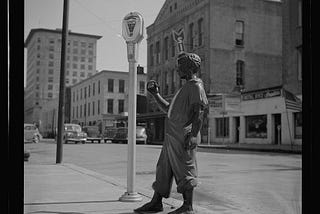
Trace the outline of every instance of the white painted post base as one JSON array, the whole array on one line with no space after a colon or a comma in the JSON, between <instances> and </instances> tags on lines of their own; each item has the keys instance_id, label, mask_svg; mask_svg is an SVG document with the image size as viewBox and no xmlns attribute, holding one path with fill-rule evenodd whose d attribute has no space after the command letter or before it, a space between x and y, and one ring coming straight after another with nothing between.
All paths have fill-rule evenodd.
<instances>
[{"instance_id":1,"label":"white painted post base","mask_svg":"<svg viewBox=\"0 0 320 214\"><path fill-rule=\"evenodd\" d=\"M126 202L138 202L142 201L142 196L137 193L136 192L132 193L125 192L119 199L119 201Z\"/></svg>"}]
</instances>

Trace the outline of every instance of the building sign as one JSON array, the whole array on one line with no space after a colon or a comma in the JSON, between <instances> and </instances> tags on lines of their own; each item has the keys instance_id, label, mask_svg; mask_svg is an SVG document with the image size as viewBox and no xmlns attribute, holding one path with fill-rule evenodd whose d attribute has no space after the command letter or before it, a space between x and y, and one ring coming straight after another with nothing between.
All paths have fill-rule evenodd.
<instances>
[{"instance_id":1,"label":"building sign","mask_svg":"<svg viewBox=\"0 0 320 214\"><path fill-rule=\"evenodd\" d=\"M210 99L209 100L210 113L217 112L223 111L223 96L221 95L217 95L219 96L215 96Z\"/></svg>"},{"instance_id":2,"label":"building sign","mask_svg":"<svg viewBox=\"0 0 320 214\"><path fill-rule=\"evenodd\" d=\"M281 88L277 89L267 90L256 92L249 93L245 94L242 94L242 100L246 101L248 100L252 100L268 98L274 97L281 96Z\"/></svg>"}]
</instances>

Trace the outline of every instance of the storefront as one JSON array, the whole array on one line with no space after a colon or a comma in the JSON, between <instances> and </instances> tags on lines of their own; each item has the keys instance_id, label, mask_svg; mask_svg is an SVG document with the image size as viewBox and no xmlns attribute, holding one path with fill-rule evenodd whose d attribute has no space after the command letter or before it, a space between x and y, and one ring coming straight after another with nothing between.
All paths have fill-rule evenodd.
<instances>
[{"instance_id":1,"label":"storefront","mask_svg":"<svg viewBox=\"0 0 320 214\"><path fill-rule=\"evenodd\" d=\"M236 143L269 144L287 144L302 145L302 122L301 101L291 93L279 86L271 88L245 92L238 95L231 95L225 94L215 95L209 98L210 109L209 120L210 144Z\"/></svg>"}]
</instances>

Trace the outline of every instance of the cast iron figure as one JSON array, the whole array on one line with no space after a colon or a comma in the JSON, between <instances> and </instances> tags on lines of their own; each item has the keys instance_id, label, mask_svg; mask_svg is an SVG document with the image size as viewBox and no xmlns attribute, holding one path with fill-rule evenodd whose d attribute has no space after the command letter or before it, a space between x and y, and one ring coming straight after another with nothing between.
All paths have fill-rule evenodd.
<instances>
[{"instance_id":1,"label":"cast iron figure","mask_svg":"<svg viewBox=\"0 0 320 214\"><path fill-rule=\"evenodd\" d=\"M177 91L170 104L160 96L158 83L152 80L147 85L147 89L154 97L162 111L168 114L165 126L165 138L156 169L156 179L152 186L154 190L154 194L152 200L141 207L133 210L138 213L154 213L163 211L162 197L168 198L170 194L173 180L174 177L177 186L177 192L182 193L184 201L181 207L169 213L172 214L194 214L192 205L193 199L193 190L197 185L197 178L196 148L200 141L200 131L203 119L204 108L206 108L208 103L202 80L197 77L197 74L200 70L201 59L198 55L191 53L180 53L177 60L178 67L177 71L181 79L185 79L186 83Z\"/></svg>"}]
</instances>

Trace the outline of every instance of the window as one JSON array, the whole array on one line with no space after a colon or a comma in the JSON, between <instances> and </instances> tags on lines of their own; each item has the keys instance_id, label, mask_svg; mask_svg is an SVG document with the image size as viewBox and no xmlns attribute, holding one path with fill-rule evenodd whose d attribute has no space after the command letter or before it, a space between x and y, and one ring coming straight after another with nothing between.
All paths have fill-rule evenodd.
<instances>
[{"instance_id":1,"label":"window","mask_svg":"<svg viewBox=\"0 0 320 214\"><path fill-rule=\"evenodd\" d=\"M82 116L82 105L80 105L80 119Z\"/></svg>"},{"instance_id":2,"label":"window","mask_svg":"<svg viewBox=\"0 0 320 214\"><path fill-rule=\"evenodd\" d=\"M49 75L51 75L55 72L54 71L53 69L49 69L48 72Z\"/></svg>"},{"instance_id":3,"label":"window","mask_svg":"<svg viewBox=\"0 0 320 214\"><path fill-rule=\"evenodd\" d=\"M71 76L76 77L77 75L77 71L73 71L73 75Z\"/></svg>"},{"instance_id":4,"label":"window","mask_svg":"<svg viewBox=\"0 0 320 214\"><path fill-rule=\"evenodd\" d=\"M53 85L52 84L48 84L48 90L52 90L53 89Z\"/></svg>"},{"instance_id":5,"label":"window","mask_svg":"<svg viewBox=\"0 0 320 214\"><path fill-rule=\"evenodd\" d=\"M236 66L236 85L239 86L243 86L244 84L244 61L238 60L237 59Z\"/></svg>"},{"instance_id":6,"label":"window","mask_svg":"<svg viewBox=\"0 0 320 214\"><path fill-rule=\"evenodd\" d=\"M81 62L85 62L85 57L81 57L81 61L80 59Z\"/></svg>"},{"instance_id":7,"label":"window","mask_svg":"<svg viewBox=\"0 0 320 214\"><path fill-rule=\"evenodd\" d=\"M203 28L203 20L202 18L198 20L198 46L202 46L203 44L203 33L204 35Z\"/></svg>"},{"instance_id":8,"label":"window","mask_svg":"<svg viewBox=\"0 0 320 214\"><path fill-rule=\"evenodd\" d=\"M169 51L169 47L168 38L167 36L164 40L164 56L165 60L168 60Z\"/></svg>"},{"instance_id":9,"label":"window","mask_svg":"<svg viewBox=\"0 0 320 214\"><path fill-rule=\"evenodd\" d=\"M125 91L125 80L121 80L120 78L119 83L119 93L124 93Z\"/></svg>"},{"instance_id":10,"label":"window","mask_svg":"<svg viewBox=\"0 0 320 214\"><path fill-rule=\"evenodd\" d=\"M160 41L156 42L156 63L159 64L160 64L160 42L158 42Z\"/></svg>"},{"instance_id":11,"label":"window","mask_svg":"<svg viewBox=\"0 0 320 214\"><path fill-rule=\"evenodd\" d=\"M154 54L153 50L154 52L153 47L153 43L151 46L150 44L149 51L149 57L150 55L149 60L150 60L149 65L152 66L154 65Z\"/></svg>"},{"instance_id":12,"label":"window","mask_svg":"<svg viewBox=\"0 0 320 214\"><path fill-rule=\"evenodd\" d=\"M174 4L174 9L177 9L177 3Z\"/></svg>"},{"instance_id":13,"label":"window","mask_svg":"<svg viewBox=\"0 0 320 214\"><path fill-rule=\"evenodd\" d=\"M54 44L55 43L54 39L50 39L49 42L50 44Z\"/></svg>"},{"instance_id":14,"label":"window","mask_svg":"<svg viewBox=\"0 0 320 214\"><path fill-rule=\"evenodd\" d=\"M78 61L78 56L73 56L73 61Z\"/></svg>"},{"instance_id":15,"label":"window","mask_svg":"<svg viewBox=\"0 0 320 214\"><path fill-rule=\"evenodd\" d=\"M82 93L83 95L82 91L82 87L80 90L80 101L82 98Z\"/></svg>"},{"instance_id":16,"label":"window","mask_svg":"<svg viewBox=\"0 0 320 214\"><path fill-rule=\"evenodd\" d=\"M93 90L92 93L93 97L95 94L95 83L93 83L92 90Z\"/></svg>"},{"instance_id":17,"label":"window","mask_svg":"<svg viewBox=\"0 0 320 214\"><path fill-rule=\"evenodd\" d=\"M108 79L108 92L113 92L114 84L114 80L112 79Z\"/></svg>"},{"instance_id":18,"label":"window","mask_svg":"<svg viewBox=\"0 0 320 214\"><path fill-rule=\"evenodd\" d=\"M189 39L188 43L190 44L186 45L189 47L189 50L192 50L194 46L194 36L193 38L194 34L193 28L194 24L192 23L190 24L189 25L189 30L188 35L189 33Z\"/></svg>"},{"instance_id":19,"label":"window","mask_svg":"<svg viewBox=\"0 0 320 214\"><path fill-rule=\"evenodd\" d=\"M88 116L90 116L90 103L88 103Z\"/></svg>"},{"instance_id":20,"label":"window","mask_svg":"<svg viewBox=\"0 0 320 214\"><path fill-rule=\"evenodd\" d=\"M78 41L73 41L73 46L78 46Z\"/></svg>"},{"instance_id":21,"label":"window","mask_svg":"<svg viewBox=\"0 0 320 214\"><path fill-rule=\"evenodd\" d=\"M37 41L39 44L41 42L41 38L38 38Z\"/></svg>"},{"instance_id":22,"label":"window","mask_svg":"<svg viewBox=\"0 0 320 214\"><path fill-rule=\"evenodd\" d=\"M302 48L300 47L298 48L297 49L297 66L298 76L298 80L300 80L301 82L302 78Z\"/></svg>"},{"instance_id":23,"label":"window","mask_svg":"<svg viewBox=\"0 0 320 214\"><path fill-rule=\"evenodd\" d=\"M48 81L49 83L53 83L54 78L51 76L49 78L48 76Z\"/></svg>"},{"instance_id":24,"label":"window","mask_svg":"<svg viewBox=\"0 0 320 214\"><path fill-rule=\"evenodd\" d=\"M75 116L75 107L73 107L72 113L72 117L74 120Z\"/></svg>"},{"instance_id":25,"label":"window","mask_svg":"<svg viewBox=\"0 0 320 214\"><path fill-rule=\"evenodd\" d=\"M77 95L79 95L79 91L77 89L76 100L78 101L79 96Z\"/></svg>"},{"instance_id":26,"label":"window","mask_svg":"<svg viewBox=\"0 0 320 214\"><path fill-rule=\"evenodd\" d=\"M171 39L171 57L174 57L175 55L175 42L172 36Z\"/></svg>"},{"instance_id":27,"label":"window","mask_svg":"<svg viewBox=\"0 0 320 214\"><path fill-rule=\"evenodd\" d=\"M253 116L247 116L245 117L246 127L246 138L267 138L267 116L265 115L257 115Z\"/></svg>"},{"instance_id":28,"label":"window","mask_svg":"<svg viewBox=\"0 0 320 214\"><path fill-rule=\"evenodd\" d=\"M77 83L77 79L73 79L72 81L72 85L73 84Z\"/></svg>"},{"instance_id":29,"label":"window","mask_svg":"<svg viewBox=\"0 0 320 214\"><path fill-rule=\"evenodd\" d=\"M73 69L77 69L77 67L78 67L76 63L73 63Z\"/></svg>"},{"instance_id":30,"label":"window","mask_svg":"<svg viewBox=\"0 0 320 214\"><path fill-rule=\"evenodd\" d=\"M164 74L164 81L163 81L165 85L164 86L164 93L163 91L164 95L168 95L169 89L169 74L170 73L166 72Z\"/></svg>"},{"instance_id":31,"label":"window","mask_svg":"<svg viewBox=\"0 0 320 214\"><path fill-rule=\"evenodd\" d=\"M91 86L89 84L88 89L88 97L90 97L91 91Z\"/></svg>"},{"instance_id":32,"label":"window","mask_svg":"<svg viewBox=\"0 0 320 214\"><path fill-rule=\"evenodd\" d=\"M93 55L93 51L91 50L89 50L88 53L89 55Z\"/></svg>"},{"instance_id":33,"label":"window","mask_svg":"<svg viewBox=\"0 0 320 214\"><path fill-rule=\"evenodd\" d=\"M53 96L54 95L50 92L48 92L48 98L52 98Z\"/></svg>"},{"instance_id":34,"label":"window","mask_svg":"<svg viewBox=\"0 0 320 214\"><path fill-rule=\"evenodd\" d=\"M75 92L73 92L73 102L75 102Z\"/></svg>"},{"instance_id":35,"label":"window","mask_svg":"<svg viewBox=\"0 0 320 214\"><path fill-rule=\"evenodd\" d=\"M229 119L228 117L226 118L216 118L216 137L229 137Z\"/></svg>"},{"instance_id":36,"label":"window","mask_svg":"<svg viewBox=\"0 0 320 214\"><path fill-rule=\"evenodd\" d=\"M48 64L49 67L53 67L54 66L54 62L53 61L49 61Z\"/></svg>"},{"instance_id":37,"label":"window","mask_svg":"<svg viewBox=\"0 0 320 214\"><path fill-rule=\"evenodd\" d=\"M66 67L69 68L70 68L70 64L68 63L66 63Z\"/></svg>"},{"instance_id":38,"label":"window","mask_svg":"<svg viewBox=\"0 0 320 214\"><path fill-rule=\"evenodd\" d=\"M93 62L93 58L91 57L89 57L88 60L88 62L92 63Z\"/></svg>"},{"instance_id":39,"label":"window","mask_svg":"<svg viewBox=\"0 0 320 214\"><path fill-rule=\"evenodd\" d=\"M76 48L73 49L73 54L78 54L78 49Z\"/></svg>"},{"instance_id":40,"label":"window","mask_svg":"<svg viewBox=\"0 0 320 214\"><path fill-rule=\"evenodd\" d=\"M39 76L36 77L36 82L39 82Z\"/></svg>"},{"instance_id":41,"label":"window","mask_svg":"<svg viewBox=\"0 0 320 214\"><path fill-rule=\"evenodd\" d=\"M100 100L98 100L98 110L97 108L98 112L97 112L99 116L100 112Z\"/></svg>"},{"instance_id":42,"label":"window","mask_svg":"<svg viewBox=\"0 0 320 214\"><path fill-rule=\"evenodd\" d=\"M66 78L65 81L66 84L69 84L69 79Z\"/></svg>"},{"instance_id":43,"label":"window","mask_svg":"<svg viewBox=\"0 0 320 214\"><path fill-rule=\"evenodd\" d=\"M77 105L76 110L76 116L78 119L79 114L78 116L78 111L79 107Z\"/></svg>"},{"instance_id":44,"label":"window","mask_svg":"<svg viewBox=\"0 0 320 214\"><path fill-rule=\"evenodd\" d=\"M108 113L112 114L113 112L113 99L108 99L107 102L107 113Z\"/></svg>"},{"instance_id":45,"label":"window","mask_svg":"<svg viewBox=\"0 0 320 214\"><path fill-rule=\"evenodd\" d=\"M93 76L92 75L92 73L88 73L87 77Z\"/></svg>"},{"instance_id":46,"label":"window","mask_svg":"<svg viewBox=\"0 0 320 214\"><path fill-rule=\"evenodd\" d=\"M85 69L85 65L83 64L81 64L80 67L81 70L84 70Z\"/></svg>"},{"instance_id":47,"label":"window","mask_svg":"<svg viewBox=\"0 0 320 214\"><path fill-rule=\"evenodd\" d=\"M86 47L86 42L81 42L81 47Z\"/></svg>"},{"instance_id":48,"label":"window","mask_svg":"<svg viewBox=\"0 0 320 214\"><path fill-rule=\"evenodd\" d=\"M93 66L92 65L88 65L88 70L93 70Z\"/></svg>"},{"instance_id":49,"label":"window","mask_svg":"<svg viewBox=\"0 0 320 214\"><path fill-rule=\"evenodd\" d=\"M80 77L85 77L85 72L80 72Z\"/></svg>"},{"instance_id":50,"label":"window","mask_svg":"<svg viewBox=\"0 0 320 214\"><path fill-rule=\"evenodd\" d=\"M92 105L92 114L94 117L95 111L95 102L93 100Z\"/></svg>"},{"instance_id":51,"label":"window","mask_svg":"<svg viewBox=\"0 0 320 214\"><path fill-rule=\"evenodd\" d=\"M86 118L87 112L87 104L85 102L84 107L84 115Z\"/></svg>"},{"instance_id":52,"label":"window","mask_svg":"<svg viewBox=\"0 0 320 214\"><path fill-rule=\"evenodd\" d=\"M81 54L84 55L86 54L86 50L85 49L81 49Z\"/></svg>"},{"instance_id":53,"label":"window","mask_svg":"<svg viewBox=\"0 0 320 214\"><path fill-rule=\"evenodd\" d=\"M100 94L100 81L98 81L98 94Z\"/></svg>"},{"instance_id":54,"label":"window","mask_svg":"<svg viewBox=\"0 0 320 214\"><path fill-rule=\"evenodd\" d=\"M87 96L87 87L85 87L84 90L84 98L88 97Z\"/></svg>"},{"instance_id":55,"label":"window","mask_svg":"<svg viewBox=\"0 0 320 214\"><path fill-rule=\"evenodd\" d=\"M173 94L175 91L175 85L176 79L175 70L172 70L171 73L171 81L172 79L171 84L171 93Z\"/></svg>"},{"instance_id":56,"label":"window","mask_svg":"<svg viewBox=\"0 0 320 214\"><path fill-rule=\"evenodd\" d=\"M145 92L145 82L144 81L140 81L139 84L139 92L140 94L144 94Z\"/></svg>"},{"instance_id":57,"label":"window","mask_svg":"<svg viewBox=\"0 0 320 214\"><path fill-rule=\"evenodd\" d=\"M54 46L49 46L49 51L54 51Z\"/></svg>"},{"instance_id":58,"label":"window","mask_svg":"<svg viewBox=\"0 0 320 214\"><path fill-rule=\"evenodd\" d=\"M236 33L235 44L238 46L243 46L244 44L244 22L242 21L237 20L236 23L235 29Z\"/></svg>"},{"instance_id":59,"label":"window","mask_svg":"<svg viewBox=\"0 0 320 214\"><path fill-rule=\"evenodd\" d=\"M302 137L302 112L295 112L294 114L293 112L294 120L294 138L299 139L303 138Z\"/></svg>"},{"instance_id":60,"label":"window","mask_svg":"<svg viewBox=\"0 0 320 214\"><path fill-rule=\"evenodd\" d=\"M124 100L118 100L118 112L120 115L123 111L124 113Z\"/></svg>"},{"instance_id":61,"label":"window","mask_svg":"<svg viewBox=\"0 0 320 214\"><path fill-rule=\"evenodd\" d=\"M88 46L88 48L93 48L93 43L89 43Z\"/></svg>"},{"instance_id":62,"label":"window","mask_svg":"<svg viewBox=\"0 0 320 214\"><path fill-rule=\"evenodd\" d=\"M54 54L53 53L49 53L49 59L54 59Z\"/></svg>"}]
</instances>

